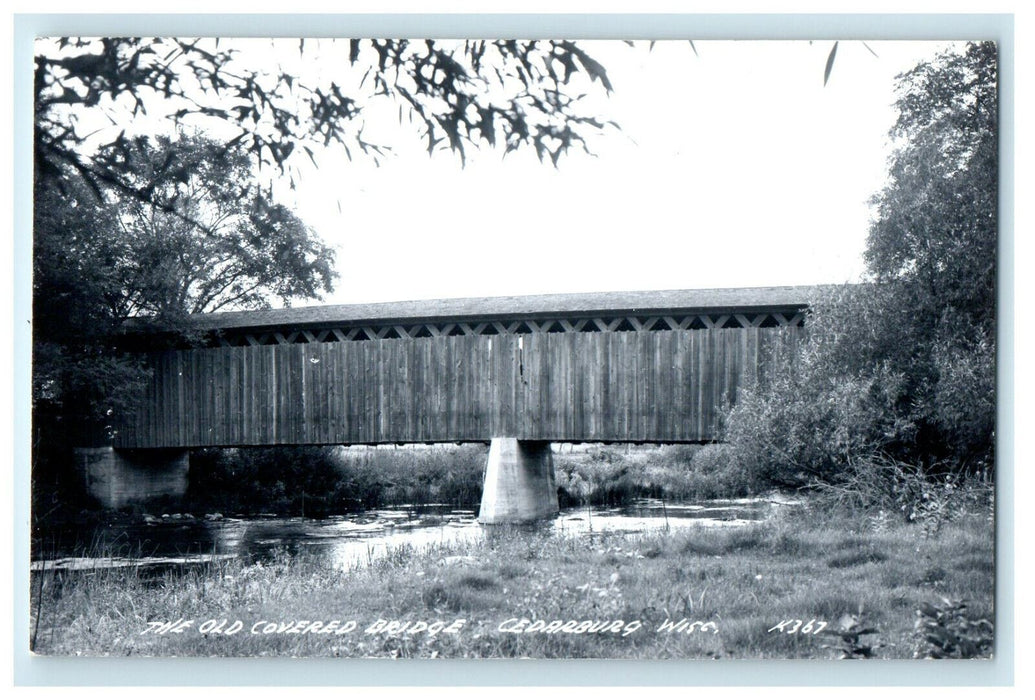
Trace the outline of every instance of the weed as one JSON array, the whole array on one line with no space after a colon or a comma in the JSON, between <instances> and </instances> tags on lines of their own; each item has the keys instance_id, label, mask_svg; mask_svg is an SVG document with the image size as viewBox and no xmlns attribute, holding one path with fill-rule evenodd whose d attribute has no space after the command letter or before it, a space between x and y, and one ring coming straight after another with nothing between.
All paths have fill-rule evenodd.
<instances>
[{"instance_id":1,"label":"weed","mask_svg":"<svg viewBox=\"0 0 1035 700\"><path fill-rule=\"evenodd\" d=\"M526 571L524 567L510 562L505 562L500 566L498 574L505 579L514 579L523 575Z\"/></svg>"},{"instance_id":2,"label":"weed","mask_svg":"<svg viewBox=\"0 0 1035 700\"><path fill-rule=\"evenodd\" d=\"M827 566L831 568L848 568L868 563L881 562L887 560L888 555L881 551L877 550L860 548L837 555L827 560Z\"/></svg>"},{"instance_id":3,"label":"weed","mask_svg":"<svg viewBox=\"0 0 1035 700\"><path fill-rule=\"evenodd\" d=\"M993 624L986 618L972 619L967 616L968 607L965 602L942 597L940 603L936 604L925 602L918 607L915 628L917 640L915 658L950 658L965 659L990 656L993 645Z\"/></svg>"},{"instance_id":4,"label":"weed","mask_svg":"<svg viewBox=\"0 0 1035 700\"><path fill-rule=\"evenodd\" d=\"M714 532L702 531L693 534L700 536L685 541L682 547L683 553L701 556L718 556L758 549L765 545L766 539L763 529L756 526Z\"/></svg>"},{"instance_id":5,"label":"weed","mask_svg":"<svg viewBox=\"0 0 1035 700\"><path fill-rule=\"evenodd\" d=\"M797 556L803 555L807 553L810 545L800 536L786 531L787 530L780 530L772 535L770 539L770 550L774 555Z\"/></svg>"},{"instance_id":6,"label":"weed","mask_svg":"<svg viewBox=\"0 0 1035 700\"><path fill-rule=\"evenodd\" d=\"M459 585L476 590L483 591L495 588L500 584L497 580L491 577L480 574L466 574L459 579Z\"/></svg>"},{"instance_id":7,"label":"weed","mask_svg":"<svg viewBox=\"0 0 1035 700\"><path fill-rule=\"evenodd\" d=\"M825 634L830 637L834 637L836 641L823 647L835 649L839 654L839 658L847 659L872 658L881 643L868 639L878 634L878 630L865 621L861 608L859 614L845 614L839 620L835 628L824 630Z\"/></svg>"},{"instance_id":8,"label":"weed","mask_svg":"<svg viewBox=\"0 0 1035 700\"><path fill-rule=\"evenodd\" d=\"M941 583L945 581L948 574L946 570L941 565L929 566L924 570L923 574L919 581L920 585L932 585Z\"/></svg>"},{"instance_id":9,"label":"weed","mask_svg":"<svg viewBox=\"0 0 1035 700\"><path fill-rule=\"evenodd\" d=\"M656 544L654 544L649 546L642 550L642 557L649 559L653 559L658 557L662 555L663 551L662 547Z\"/></svg>"}]
</instances>

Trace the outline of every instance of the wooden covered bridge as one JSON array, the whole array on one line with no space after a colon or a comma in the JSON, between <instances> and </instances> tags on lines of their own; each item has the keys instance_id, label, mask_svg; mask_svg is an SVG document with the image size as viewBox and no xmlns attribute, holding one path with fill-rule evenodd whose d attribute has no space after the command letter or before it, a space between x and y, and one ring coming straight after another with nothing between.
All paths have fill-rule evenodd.
<instances>
[{"instance_id":1,"label":"wooden covered bridge","mask_svg":"<svg viewBox=\"0 0 1035 700\"><path fill-rule=\"evenodd\" d=\"M130 325L127 339L147 356L153 375L138 412L117 422L113 446L79 451L92 491L110 506L185 488L189 448L205 447L461 442L491 442L481 516L484 522L530 519L557 510L549 442L706 442L717 438L717 421L723 405L736 399L738 387L762 374L773 356L800 340L804 313L817 287L753 288L530 296L311 307L201 315L191 319L199 340L190 347L168 349L168 339Z\"/></svg>"}]
</instances>

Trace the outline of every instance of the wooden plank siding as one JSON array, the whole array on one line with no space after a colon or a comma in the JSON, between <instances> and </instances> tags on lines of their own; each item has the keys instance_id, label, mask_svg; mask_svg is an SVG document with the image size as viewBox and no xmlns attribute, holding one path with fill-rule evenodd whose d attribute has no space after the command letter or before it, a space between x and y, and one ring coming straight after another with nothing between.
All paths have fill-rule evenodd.
<instances>
[{"instance_id":1,"label":"wooden plank siding","mask_svg":"<svg viewBox=\"0 0 1035 700\"><path fill-rule=\"evenodd\" d=\"M716 425L723 403L735 401L739 387L757 379L776 355L787 352L803 336L802 327L754 327L638 332L578 332L451 336L208 348L151 353L153 376L139 410L121 423L116 436L116 447L135 448L295 444L353 444L482 441L498 436L560 441L700 442L717 438Z\"/></svg>"}]
</instances>

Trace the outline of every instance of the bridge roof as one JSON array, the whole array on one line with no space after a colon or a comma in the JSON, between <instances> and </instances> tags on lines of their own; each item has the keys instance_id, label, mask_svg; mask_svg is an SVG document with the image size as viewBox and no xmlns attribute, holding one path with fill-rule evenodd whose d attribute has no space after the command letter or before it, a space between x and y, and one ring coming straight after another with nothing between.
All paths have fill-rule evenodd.
<instances>
[{"instance_id":1,"label":"bridge roof","mask_svg":"<svg viewBox=\"0 0 1035 700\"><path fill-rule=\"evenodd\" d=\"M803 309L828 286L773 286L766 287L560 294L423 300L362 304L312 306L193 315L192 323L197 330L254 329L277 327L312 328L348 323L441 321L445 320L566 318L591 316L640 314L657 315L667 312L785 311Z\"/></svg>"}]
</instances>

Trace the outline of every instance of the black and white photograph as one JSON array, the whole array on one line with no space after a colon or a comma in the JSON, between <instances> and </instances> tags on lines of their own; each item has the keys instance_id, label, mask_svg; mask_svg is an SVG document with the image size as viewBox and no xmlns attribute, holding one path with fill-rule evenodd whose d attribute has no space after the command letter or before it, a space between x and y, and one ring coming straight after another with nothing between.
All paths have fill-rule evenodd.
<instances>
[{"instance_id":1,"label":"black and white photograph","mask_svg":"<svg viewBox=\"0 0 1035 700\"><path fill-rule=\"evenodd\" d=\"M39 35L33 42L31 370L31 553L27 647L34 656L724 660L993 660L997 653L996 565L1000 46L995 40L896 40L818 35L811 39L623 39L378 36L219 37Z\"/></svg>"}]
</instances>

